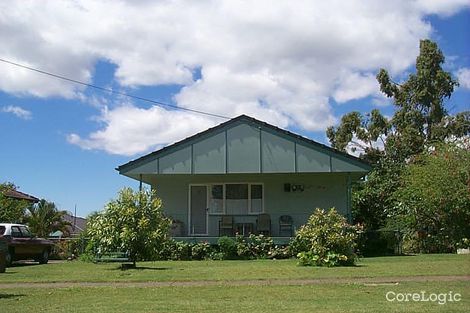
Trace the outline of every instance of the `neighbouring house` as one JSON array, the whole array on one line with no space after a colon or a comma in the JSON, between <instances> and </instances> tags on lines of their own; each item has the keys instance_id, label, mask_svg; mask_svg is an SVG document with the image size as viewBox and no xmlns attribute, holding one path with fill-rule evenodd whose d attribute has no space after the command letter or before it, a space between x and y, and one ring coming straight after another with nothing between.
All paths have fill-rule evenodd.
<instances>
[{"instance_id":1,"label":"neighbouring house","mask_svg":"<svg viewBox=\"0 0 470 313\"><path fill-rule=\"evenodd\" d=\"M86 229L86 225L87 221L86 219L81 217L75 216L70 212L67 212L63 217L63 219L71 224L70 226L67 226L67 234L65 234L61 231L57 231L53 233L50 234L49 237L56 238L60 238L64 237L64 235L67 237L79 237L82 232Z\"/></svg>"},{"instance_id":2,"label":"neighbouring house","mask_svg":"<svg viewBox=\"0 0 470 313\"><path fill-rule=\"evenodd\" d=\"M40 201L39 199L31 195L13 189L9 189L4 192L4 196L15 199L20 200L24 200L31 203L36 203Z\"/></svg>"},{"instance_id":3,"label":"neighbouring house","mask_svg":"<svg viewBox=\"0 0 470 313\"><path fill-rule=\"evenodd\" d=\"M305 223L315 208L334 208L351 220L351 183L364 177L372 168L363 160L245 115L241 115L224 123L117 167L120 174L150 185L162 199L165 213L174 220L172 236L191 241L203 240L212 241L223 235L246 234L251 232L266 233L279 242L292 236L295 230Z\"/></svg>"}]
</instances>

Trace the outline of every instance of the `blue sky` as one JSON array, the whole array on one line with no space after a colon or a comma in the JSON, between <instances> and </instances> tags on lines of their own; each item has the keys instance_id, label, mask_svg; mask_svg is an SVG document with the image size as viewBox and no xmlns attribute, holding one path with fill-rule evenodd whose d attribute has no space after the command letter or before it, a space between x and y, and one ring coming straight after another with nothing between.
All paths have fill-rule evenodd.
<instances>
[{"instance_id":1,"label":"blue sky","mask_svg":"<svg viewBox=\"0 0 470 313\"><path fill-rule=\"evenodd\" d=\"M396 81L403 80L413 69L420 39L429 38L437 42L446 56L445 68L460 80L461 85L446 106L452 114L470 109L470 10L468 1L418 1L375 2L373 1L280 1L276 3L261 1L249 5L233 1L185 1L163 2L133 1L49 1L43 2L1 1L0 6L0 41L0 58L115 90L186 108L233 117L246 114L325 143L325 128L338 122L342 114L355 110L366 112L377 107L389 116L393 114L394 106L380 94L374 75L382 67L390 71ZM53 201L62 209L73 210L75 204L81 217L101 208L124 186L138 187L138 182L120 176L114 169L123 163L224 121L220 119L162 107L86 88L0 62L0 181L12 181L24 192Z\"/></svg>"}]
</instances>

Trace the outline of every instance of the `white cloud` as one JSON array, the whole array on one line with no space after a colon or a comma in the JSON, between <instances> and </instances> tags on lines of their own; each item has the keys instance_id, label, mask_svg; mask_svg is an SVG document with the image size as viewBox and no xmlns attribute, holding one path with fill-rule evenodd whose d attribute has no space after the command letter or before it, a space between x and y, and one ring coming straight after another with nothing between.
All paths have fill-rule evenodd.
<instances>
[{"instance_id":1,"label":"white cloud","mask_svg":"<svg viewBox=\"0 0 470 313\"><path fill-rule=\"evenodd\" d=\"M19 118L26 120L28 120L32 118L32 113L29 111L17 106L10 105L2 108L1 111L5 113L9 113L13 114Z\"/></svg>"},{"instance_id":2,"label":"white cloud","mask_svg":"<svg viewBox=\"0 0 470 313\"><path fill-rule=\"evenodd\" d=\"M146 109L138 108L134 106L124 105L110 110L106 107L102 110L101 115L98 119L104 126L104 128L90 134L88 138L83 138L76 134L69 134L67 137L68 142L75 144L86 150L96 149L103 150L113 154L127 155L131 155L152 149L160 148L164 145L174 142L194 134L195 131L202 131L212 126L217 122L213 119L207 118L185 112L177 111L169 111L156 106Z\"/></svg>"},{"instance_id":3,"label":"white cloud","mask_svg":"<svg viewBox=\"0 0 470 313\"><path fill-rule=\"evenodd\" d=\"M467 0L416 0L416 4L419 9L424 11L427 14L436 14L444 16L449 16L455 13L463 7L470 7L470 2Z\"/></svg>"},{"instance_id":4,"label":"white cloud","mask_svg":"<svg viewBox=\"0 0 470 313\"><path fill-rule=\"evenodd\" d=\"M470 68L462 68L457 71L456 75L458 79L461 88L470 89Z\"/></svg>"},{"instance_id":5,"label":"white cloud","mask_svg":"<svg viewBox=\"0 0 470 313\"><path fill-rule=\"evenodd\" d=\"M328 98L341 102L378 94L378 86L373 78L379 67L388 68L393 75L400 74L415 62L420 39L429 37L432 31L431 25L424 18L426 14L449 15L468 5L465 1L378 1L374 0L328 1L272 1L264 0L248 2L232 1L116 1L107 0L47 1L12 1L0 1L0 39L9 45L0 45L0 57L91 83L96 61L103 59L117 65L115 79L124 87L150 86L164 84L179 84L184 87L174 98L178 106L234 116L244 112L282 127L292 126L309 131L321 130L336 122ZM10 93L40 96L80 97L81 87L0 63L0 90ZM112 153L120 151L112 139L102 135L119 126L110 119L106 127L85 139L71 136L71 141L86 147L102 148ZM190 117L183 112L149 109L146 114L156 119ZM199 68L202 77L194 81L193 74ZM188 135L186 127L182 127L178 137ZM158 132L156 142L168 141ZM147 145L143 144L141 149L129 149L139 152ZM116 108L106 114L120 112Z\"/></svg>"},{"instance_id":6,"label":"white cloud","mask_svg":"<svg viewBox=\"0 0 470 313\"><path fill-rule=\"evenodd\" d=\"M345 73L339 77L338 86L336 90L334 91L333 96L335 100L340 103L346 102L352 100L359 99L374 94L378 94L377 85L377 81L375 77L371 72L365 75L361 75L360 73Z\"/></svg>"}]
</instances>

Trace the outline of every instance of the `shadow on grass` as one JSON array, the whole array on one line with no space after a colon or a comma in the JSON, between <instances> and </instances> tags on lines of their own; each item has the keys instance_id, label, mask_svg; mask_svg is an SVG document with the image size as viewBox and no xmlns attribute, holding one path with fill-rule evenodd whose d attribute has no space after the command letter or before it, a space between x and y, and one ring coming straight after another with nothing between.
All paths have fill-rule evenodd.
<instances>
[{"instance_id":1,"label":"shadow on grass","mask_svg":"<svg viewBox=\"0 0 470 313\"><path fill-rule=\"evenodd\" d=\"M38 266L39 264L39 263L31 261L22 261L18 262L15 262L10 265L9 268L20 267L34 266Z\"/></svg>"},{"instance_id":2,"label":"shadow on grass","mask_svg":"<svg viewBox=\"0 0 470 313\"><path fill-rule=\"evenodd\" d=\"M159 271L164 270L168 270L171 268L167 267L151 267L141 266L137 266L134 268L132 269L139 270L157 270Z\"/></svg>"},{"instance_id":3,"label":"shadow on grass","mask_svg":"<svg viewBox=\"0 0 470 313\"><path fill-rule=\"evenodd\" d=\"M416 254L396 254L384 255L376 254L378 255L371 254L367 254L369 255L362 255L359 257L360 259L375 258L380 258L397 257L414 257L418 255Z\"/></svg>"},{"instance_id":4,"label":"shadow on grass","mask_svg":"<svg viewBox=\"0 0 470 313\"><path fill-rule=\"evenodd\" d=\"M169 270L172 268L166 267L149 267L145 266L127 267L118 266L113 268L110 268L106 269L111 271L122 270L129 271L133 270L137 270L141 271L141 270L160 271L165 270Z\"/></svg>"},{"instance_id":5,"label":"shadow on grass","mask_svg":"<svg viewBox=\"0 0 470 313\"><path fill-rule=\"evenodd\" d=\"M1 299L5 299L18 298L26 296L23 294L8 294L0 293L0 301Z\"/></svg>"}]
</instances>

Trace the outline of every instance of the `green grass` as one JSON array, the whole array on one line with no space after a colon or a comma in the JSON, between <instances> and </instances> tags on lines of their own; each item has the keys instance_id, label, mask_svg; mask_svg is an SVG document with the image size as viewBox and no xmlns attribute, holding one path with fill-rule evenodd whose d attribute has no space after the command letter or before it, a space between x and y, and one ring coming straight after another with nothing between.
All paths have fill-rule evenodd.
<instances>
[{"instance_id":1,"label":"green grass","mask_svg":"<svg viewBox=\"0 0 470 313\"><path fill-rule=\"evenodd\" d=\"M267 260L245 261L179 261L141 262L137 264L139 268L124 271L120 271L118 264L104 264L100 265L75 261L57 264L18 266L8 268L6 274L0 274L0 283L13 282L61 282L68 281L81 282L136 281L189 281L212 280L248 280L271 279L300 279L364 277L407 276L442 275L470 275L470 255L454 255L448 254L446 255L426 255L391 257L367 258L361 259L356 267L320 268L304 267L296 266L296 260Z\"/></svg>"},{"instance_id":2,"label":"green grass","mask_svg":"<svg viewBox=\"0 0 470 313\"><path fill-rule=\"evenodd\" d=\"M413 256L372 258L361 259L357 267L323 268L299 267L294 260L221 261L141 262L138 269L121 271L116 264L95 265L91 263L69 262L41 265L15 266L7 269L7 273L0 275L0 283L6 283L13 288L0 289L0 312L7 312L150 312L382 312L467 312L470 305L470 281L436 281L418 282L408 281L395 284L367 284L355 282L353 278L404 276L470 275L470 255L419 255ZM439 294L452 292L462 294L462 300L441 305L435 302L388 302L384 296L390 291L401 293L418 293L422 291ZM288 280L317 278L352 278L348 283L331 282L309 285L233 285L231 281L267 279ZM130 284L113 285L112 282L220 281L211 285L206 284L174 286L144 286L134 287ZM12 285L16 282L20 283L39 282L64 282L61 286L33 287L22 288ZM70 287L66 282L111 282L108 286L75 285Z\"/></svg>"},{"instance_id":3,"label":"green grass","mask_svg":"<svg viewBox=\"0 0 470 313\"><path fill-rule=\"evenodd\" d=\"M3 312L97 312L103 313L114 312L382 312L467 312L470 305L470 284L466 282L442 282L414 283L410 282L391 286L366 286L362 284L336 284L297 286L265 286L261 287L249 286L166 287L150 288L117 288L109 287L89 288L35 289L11 289L0 291L0 306ZM420 292L422 290L431 293L447 293L451 291L462 294L462 301L440 305L434 302L423 302L393 303L386 301L385 295L389 290L398 293Z\"/></svg>"}]
</instances>

